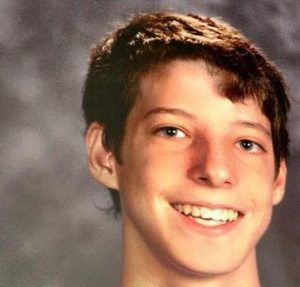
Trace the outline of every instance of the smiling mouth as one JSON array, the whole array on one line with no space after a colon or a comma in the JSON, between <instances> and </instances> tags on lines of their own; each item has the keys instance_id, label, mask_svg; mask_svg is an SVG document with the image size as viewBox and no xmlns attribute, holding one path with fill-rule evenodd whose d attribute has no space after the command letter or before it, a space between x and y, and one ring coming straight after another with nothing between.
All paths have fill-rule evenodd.
<instances>
[{"instance_id":1,"label":"smiling mouth","mask_svg":"<svg viewBox=\"0 0 300 287\"><path fill-rule=\"evenodd\" d=\"M171 206L177 211L187 217L202 225L207 226L217 226L226 224L235 220L243 214L235 210L223 208L211 209L203 206L199 206L184 204L175 204Z\"/></svg>"}]
</instances>

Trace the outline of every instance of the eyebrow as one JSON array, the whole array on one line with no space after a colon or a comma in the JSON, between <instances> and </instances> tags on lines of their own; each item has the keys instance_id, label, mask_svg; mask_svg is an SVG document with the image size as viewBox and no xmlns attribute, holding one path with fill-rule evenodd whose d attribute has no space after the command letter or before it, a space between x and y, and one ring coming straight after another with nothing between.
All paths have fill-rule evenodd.
<instances>
[{"instance_id":1,"label":"eyebrow","mask_svg":"<svg viewBox=\"0 0 300 287\"><path fill-rule=\"evenodd\" d=\"M189 113L182 109L174 108L159 107L152 109L147 112L144 116L143 119L145 119L153 115L158 114L170 114L182 116L189 119L195 120L197 119L196 116L193 115Z\"/></svg>"},{"instance_id":2,"label":"eyebrow","mask_svg":"<svg viewBox=\"0 0 300 287\"><path fill-rule=\"evenodd\" d=\"M238 126L242 126L254 129L259 131L263 133L269 137L269 138L273 138L271 136L271 132L263 125L257 122L249 121L241 121L243 120L234 122L234 125Z\"/></svg>"}]
</instances>

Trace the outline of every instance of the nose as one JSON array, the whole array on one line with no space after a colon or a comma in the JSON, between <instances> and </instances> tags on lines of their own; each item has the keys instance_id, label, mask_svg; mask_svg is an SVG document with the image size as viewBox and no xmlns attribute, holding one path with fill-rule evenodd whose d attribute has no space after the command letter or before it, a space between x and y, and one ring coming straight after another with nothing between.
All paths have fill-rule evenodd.
<instances>
[{"instance_id":1,"label":"nose","mask_svg":"<svg viewBox=\"0 0 300 287\"><path fill-rule=\"evenodd\" d=\"M196 181L201 184L214 188L230 188L235 184L236 180L236 175L234 171L234 158L227 149L221 146L217 145L213 146L208 146L201 150L201 152L195 152L197 153L193 158L193 162L192 167L190 171L190 175L194 181Z\"/></svg>"}]
</instances>

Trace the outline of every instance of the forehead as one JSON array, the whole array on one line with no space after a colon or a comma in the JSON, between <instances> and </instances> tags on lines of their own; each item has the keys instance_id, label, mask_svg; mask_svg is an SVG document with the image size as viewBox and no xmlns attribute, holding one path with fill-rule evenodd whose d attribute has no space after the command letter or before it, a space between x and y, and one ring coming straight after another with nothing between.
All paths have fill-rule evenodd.
<instances>
[{"instance_id":1,"label":"forehead","mask_svg":"<svg viewBox=\"0 0 300 287\"><path fill-rule=\"evenodd\" d=\"M155 93L160 94L162 90L175 97L179 92L178 87L187 90L198 88L199 92L206 93L205 89L208 88L210 93L216 93L235 102L249 102L249 100L258 105L255 97L251 96L252 94L247 95L240 89L241 84L239 81L238 76L226 70L214 66L200 59L196 60L175 59L171 61L160 63L152 67L140 76L138 91L139 96L136 98L139 99L154 101L159 99L157 98L151 98L150 94ZM189 101L189 97L187 96L185 101Z\"/></svg>"},{"instance_id":2,"label":"forehead","mask_svg":"<svg viewBox=\"0 0 300 287\"><path fill-rule=\"evenodd\" d=\"M179 79L186 74L188 74L193 69L199 71L195 76L199 77L198 79L204 78L207 79L213 77L215 87L218 91L219 94L235 102L242 102L250 99L257 103L261 108L264 95L263 89L252 83L252 80L246 80L238 74L228 70L223 67L218 67L214 64L206 61L200 58L176 58L163 62L154 64L153 66L141 73L138 82L139 82L138 89L139 95L143 95L148 90L145 87L145 83L152 81L151 85L156 82L176 77ZM197 78L193 79L190 77L191 80L197 81Z\"/></svg>"}]
</instances>

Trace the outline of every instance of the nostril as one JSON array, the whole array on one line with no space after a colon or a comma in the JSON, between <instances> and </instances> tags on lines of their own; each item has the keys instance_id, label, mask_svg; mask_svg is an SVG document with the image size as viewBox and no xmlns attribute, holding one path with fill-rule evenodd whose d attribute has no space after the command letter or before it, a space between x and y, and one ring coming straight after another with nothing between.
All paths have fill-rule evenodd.
<instances>
[{"instance_id":1,"label":"nostril","mask_svg":"<svg viewBox=\"0 0 300 287\"><path fill-rule=\"evenodd\" d=\"M206 183L210 181L207 177L199 177L198 180L201 181L205 182Z\"/></svg>"},{"instance_id":2,"label":"nostril","mask_svg":"<svg viewBox=\"0 0 300 287\"><path fill-rule=\"evenodd\" d=\"M198 177L198 181L209 186L214 187L227 187L231 186L231 181L228 177L218 176L200 176L202 177Z\"/></svg>"}]
</instances>

